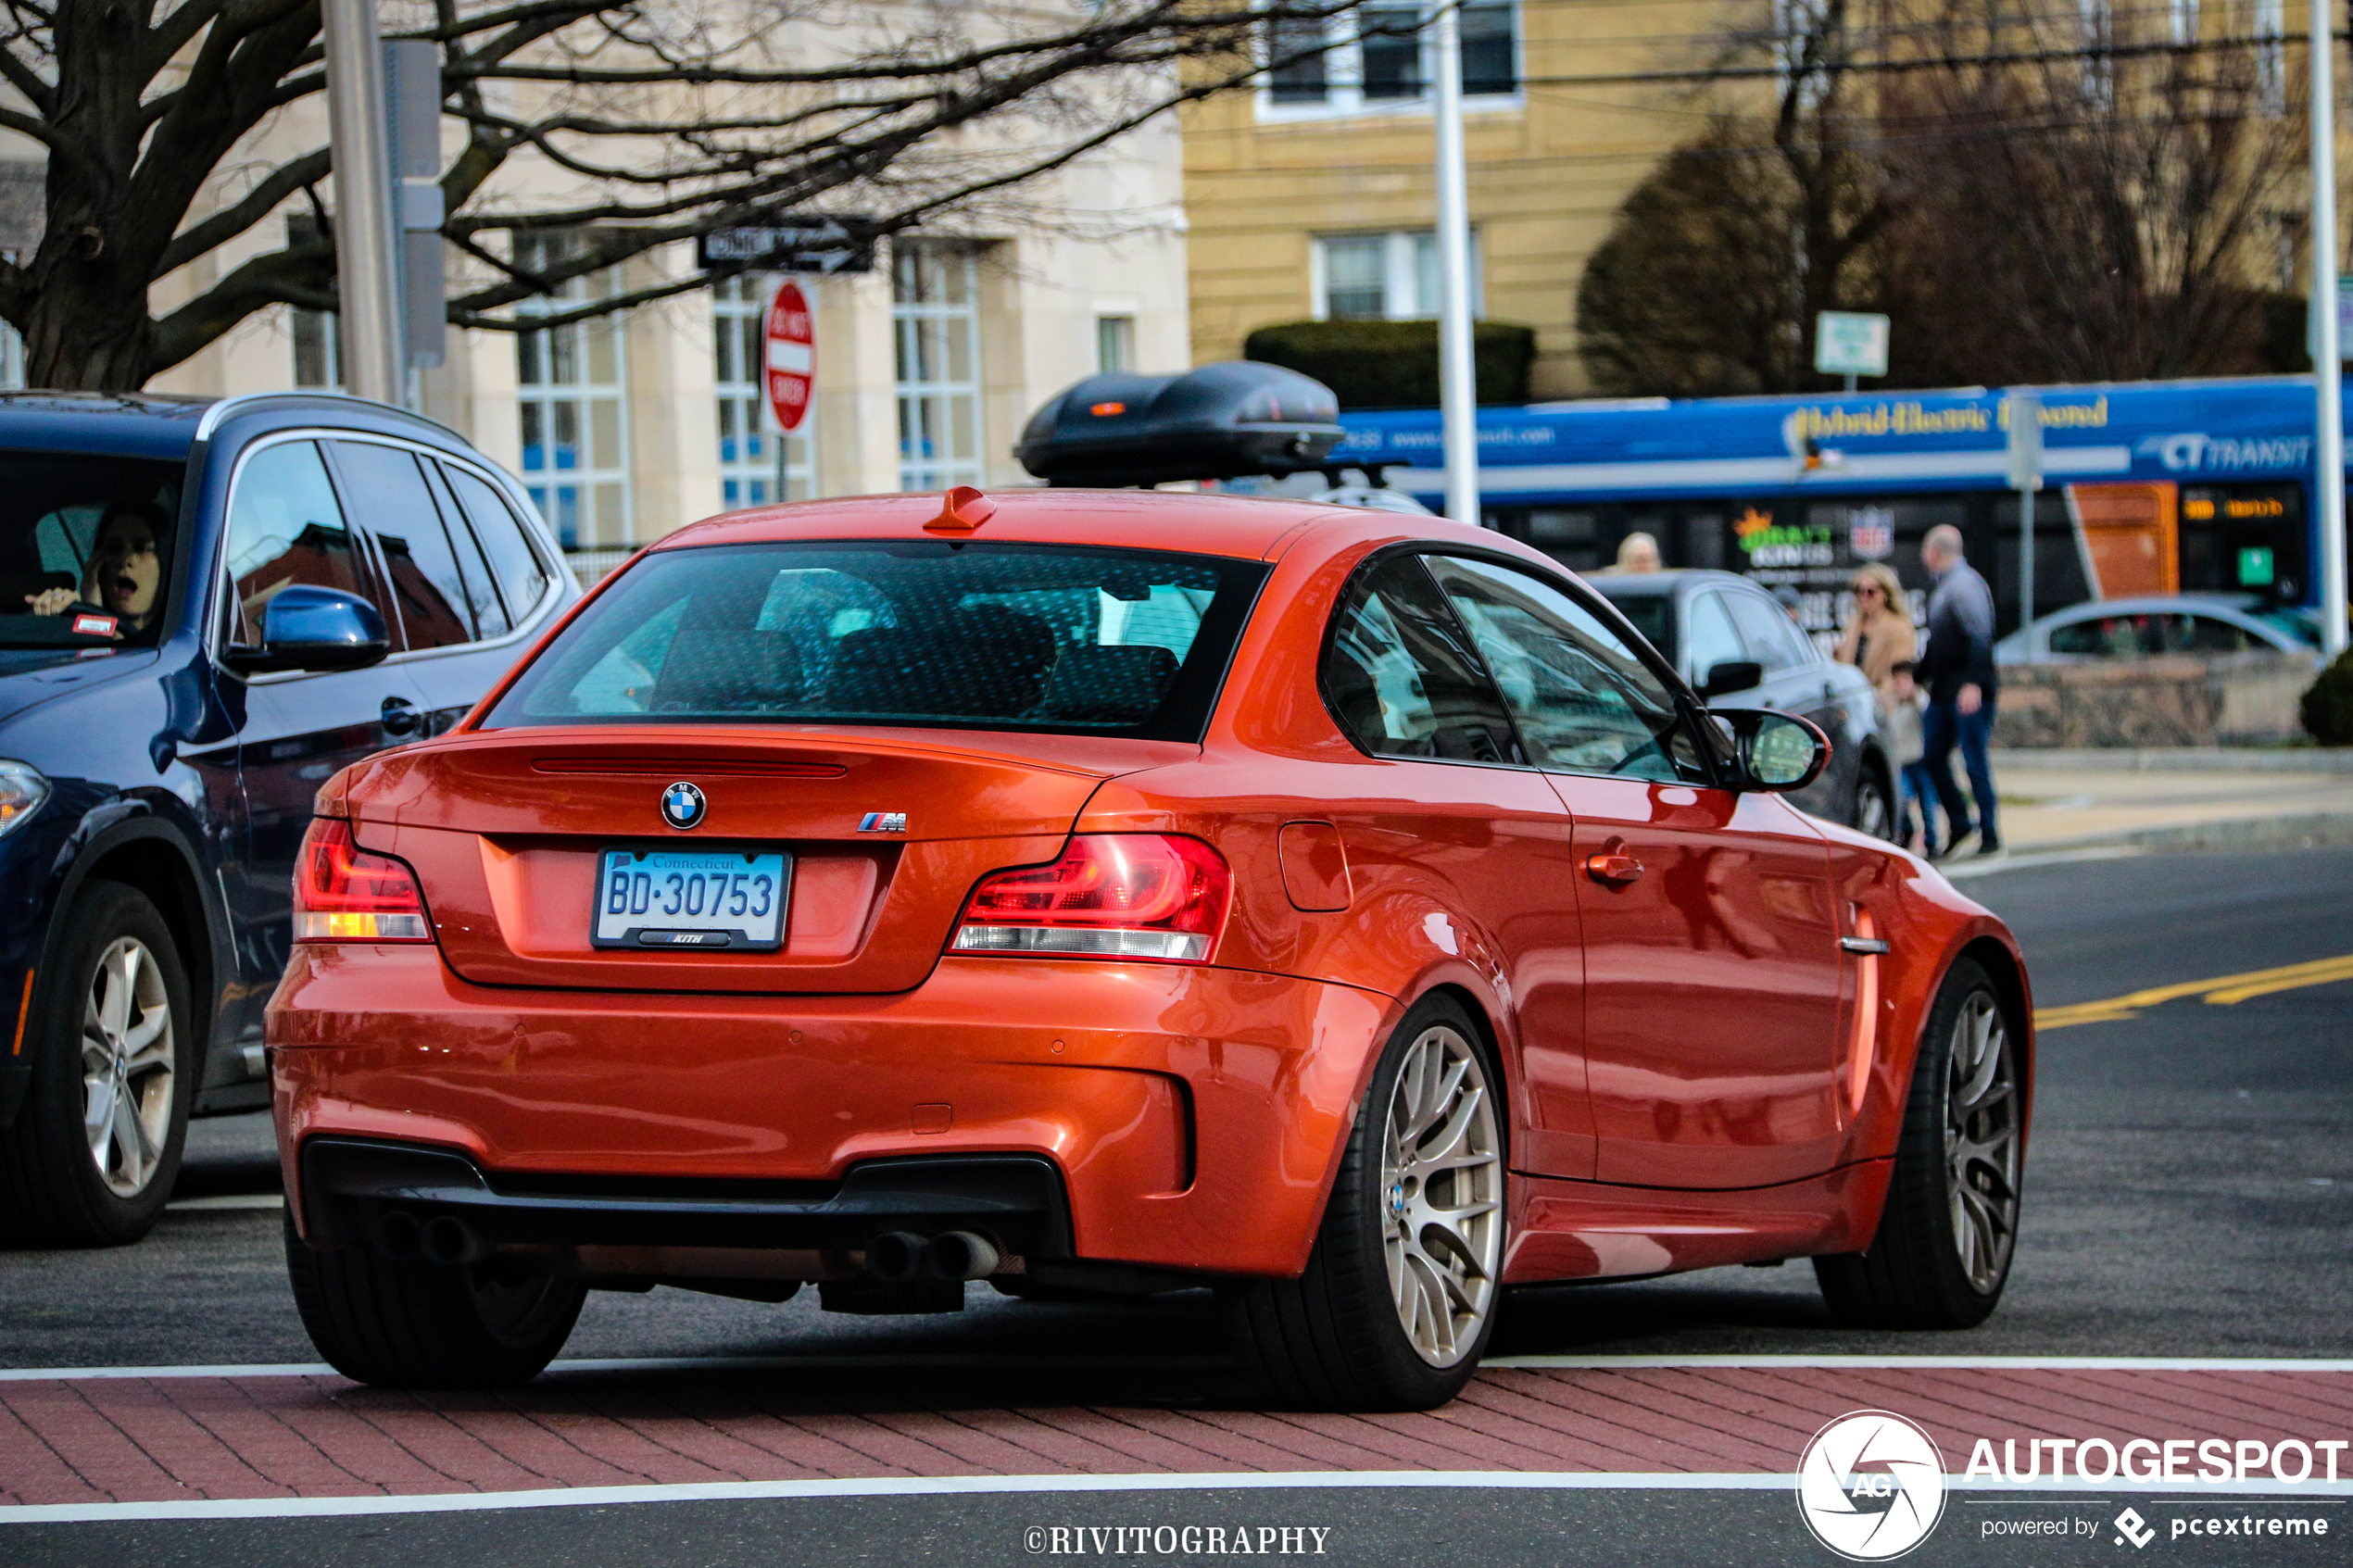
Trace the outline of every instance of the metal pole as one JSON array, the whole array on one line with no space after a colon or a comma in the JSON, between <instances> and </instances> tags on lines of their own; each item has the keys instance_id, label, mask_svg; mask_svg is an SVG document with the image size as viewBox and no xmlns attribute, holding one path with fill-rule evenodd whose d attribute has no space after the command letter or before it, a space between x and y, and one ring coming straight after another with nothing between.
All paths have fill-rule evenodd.
<instances>
[{"instance_id":1,"label":"metal pole","mask_svg":"<svg viewBox=\"0 0 2353 1568\"><path fill-rule=\"evenodd\" d=\"M2313 258L2312 307L2316 313L2315 364L2317 432L2316 464L2323 648L2333 658L2347 647L2347 589L2345 520L2342 366L2338 312L2339 276L2335 185L2335 119L2333 80L2332 0L2312 0L2310 32L2310 115L2313 189L2310 240Z\"/></svg>"},{"instance_id":2,"label":"metal pole","mask_svg":"<svg viewBox=\"0 0 2353 1568\"><path fill-rule=\"evenodd\" d=\"M1446 472L1445 508L1451 518L1478 527L1482 521L1478 468L1477 409L1458 8L1451 0L1440 8L1434 22L1437 213L1441 286L1440 333L1442 444Z\"/></svg>"},{"instance_id":3,"label":"metal pole","mask_svg":"<svg viewBox=\"0 0 2353 1568\"><path fill-rule=\"evenodd\" d=\"M384 72L374 0L324 0L323 10L332 156L333 160L341 364L346 391L395 406L404 402L405 376L386 132Z\"/></svg>"},{"instance_id":4,"label":"metal pole","mask_svg":"<svg viewBox=\"0 0 2353 1568\"><path fill-rule=\"evenodd\" d=\"M2035 620L2035 517L2036 496L2032 490L2021 486L2018 493L2021 511L2020 546L2020 628L2029 625Z\"/></svg>"}]
</instances>

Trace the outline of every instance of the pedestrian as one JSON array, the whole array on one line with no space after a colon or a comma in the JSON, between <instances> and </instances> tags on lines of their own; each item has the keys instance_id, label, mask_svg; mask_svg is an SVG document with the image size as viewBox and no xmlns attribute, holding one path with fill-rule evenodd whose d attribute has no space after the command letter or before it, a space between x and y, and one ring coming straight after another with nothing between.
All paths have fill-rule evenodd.
<instances>
[{"instance_id":1,"label":"pedestrian","mask_svg":"<svg viewBox=\"0 0 2353 1568\"><path fill-rule=\"evenodd\" d=\"M1662 557L1656 538L1647 532L1636 531L1626 535L1618 545L1615 565L1610 571L1619 573L1644 573L1656 572L1662 570Z\"/></svg>"},{"instance_id":2,"label":"pedestrian","mask_svg":"<svg viewBox=\"0 0 2353 1568\"><path fill-rule=\"evenodd\" d=\"M1935 857L1934 820L1929 804L1932 786L1924 762L1923 715L1924 697L1915 680L1915 664L1908 659L1896 661L1889 670L1887 693L1881 706L1882 737L1897 771L1896 842L1931 859Z\"/></svg>"},{"instance_id":3,"label":"pedestrian","mask_svg":"<svg viewBox=\"0 0 2353 1568\"><path fill-rule=\"evenodd\" d=\"M1942 854L1949 858L1974 833L1980 856L2000 852L1995 797L1988 752L1998 692L1993 653L1994 613L1992 593L1983 577L1966 561L1961 533L1948 524L1931 529L1922 544L1922 561L1934 582L1929 604L1926 648L1917 659L1916 674L1927 689L1928 704L1923 719L1924 764L1945 814L1947 828ZM1975 820L1951 771L1951 755L1958 745L1975 807Z\"/></svg>"},{"instance_id":4,"label":"pedestrian","mask_svg":"<svg viewBox=\"0 0 2353 1568\"><path fill-rule=\"evenodd\" d=\"M1855 606L1833 653L1838 661L1858 667L1870 683L1883 708L1888 703L1892 672L1898 663L1910 663L1918 657L1918 641L1903 587L1895 573L1882 563L1871 562L1857 569L1850 587Z\"/></svg>"}]
</instances>

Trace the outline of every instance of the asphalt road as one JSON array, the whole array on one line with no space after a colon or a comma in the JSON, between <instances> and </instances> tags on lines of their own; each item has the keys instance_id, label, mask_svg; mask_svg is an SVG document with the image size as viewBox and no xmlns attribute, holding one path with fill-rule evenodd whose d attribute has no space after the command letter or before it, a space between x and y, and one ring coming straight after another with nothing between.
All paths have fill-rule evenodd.
<instances>
[{"instance_id":1,"label":"asphalt road","mask_svg":"<svg viewBox=\"0 0 2353 1568\"><path fill-rule=\"evenodd\" d=\"M1687 1353L2353 1356L2353 981L2213 1005L2191 996L2122 1020L2053 1030L2044 1036L2022 1236L2008 1297L1988 1325L1965 1335L1855 1335L1830 1324L1806 1266L1720 1270L1647 1284L1524 1289L1507 1301L1497 1353ZM9 1537L23 1562L94 1561L133 1551L163 1561L432 1561L464 1544L484 1562L855 1562L886 1555L980 1562L1015 1559L1023 1499L847 1500L793 1517L831 1552L782 1550L759 1504L201 1526L89 1526ZM2353 848L2276 853L2152 856L2011 870L1970 881L1968 892L2008 919L2023 943L2043 1009L2353 952L2343 907L2353 882ZM0 1257L0 1367L314 1361L284 1288L275 1210L177 1208L145 1246L117 1251ZM829 1317L806 1299L771 1308L670 1291L592 1297L568 1357L877 1354L1173 1356L1218 1354L1218 1323L1205 1293L1115 1309L1015 1302L975 1286L962 1314L912 1320ZM1477 1520L1466 1540L1491 1562L1531 1538L1610 1540L1612 1557L1631 1561L1781 1561L1784 1499L1718 1499L1705 1550L1683 1528L1689 1502L1670 1498L1504 1494L1474 1509L1449 1510L1438 1495L1289 1494L1279 1523L1347 1522L1345 1562L1398 1554L1456 1562L1443 1521ZM266 1123L242 1118L200 1124L182 1192L208 1199L275 1188ZM1106 1370L1093 1399L1236 1397L1212 1369L1157 1374ZM1079 1522L1217 1516L1202 1503L1061 1499L1053 1506ZM980 1517L1004 1524L1005 1543L974 1531ZM1975 1559L2011 1560L1992 1542Z\"/></svg>"}]
</instances>

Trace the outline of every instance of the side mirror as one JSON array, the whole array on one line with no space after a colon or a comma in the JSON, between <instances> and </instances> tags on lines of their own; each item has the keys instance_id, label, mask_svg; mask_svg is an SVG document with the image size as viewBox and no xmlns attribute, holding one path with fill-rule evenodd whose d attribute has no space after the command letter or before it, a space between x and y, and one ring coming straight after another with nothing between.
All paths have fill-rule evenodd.
<instances>
[{"instance_id":1,"label":"side mirror","mask_svg":"<svg viewBox=\"0 0 2353 1568\"><path fill-rule=\"evenodd\" d=\"M1804 719L1768 709L1756 709L1716 716L1730 734L1744 788L1769 793L1786 793L1804 789L1818 777L1831 758L1831 743L1819 729Z\"/></svg>"},{"instance_id":2,"label":"side mirror","mask_svg":"<svg viewBox=\"0 0 2353 1568\"><path fill-rule=\"evenodd\" d=\"M1762 663L1752 660L1721 661L1711 666L1697 689L1697 695L1704 700L1754 689L1762 684L1764 673Z\"/></svg>"},{"instance_id":3,"label":"side mirror","mask_svg":"<svg viewBox=\"0 0 2353 1568\"><path fill-rule=\"evenodd\" d=\"M271 596L264 610L261 646L233 646L224 651L224 664L242 674L293 671L321 672L361 669L382 661L389 652L389 636L379 611L368 601L340 590L308 584L290 584Z\"/></svg>"}]
</instances>

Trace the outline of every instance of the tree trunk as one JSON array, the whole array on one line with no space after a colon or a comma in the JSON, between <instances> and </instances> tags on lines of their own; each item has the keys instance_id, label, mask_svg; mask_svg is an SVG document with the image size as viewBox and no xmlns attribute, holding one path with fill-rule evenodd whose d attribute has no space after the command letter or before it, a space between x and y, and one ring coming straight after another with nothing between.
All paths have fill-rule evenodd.
<instances>
[{"instance_id":1,"label":"tree trunk","mask_svg":"<svg viewBox=\"0 0 2353 1568\"><path fill-rule=\"evenodd\" d=\"M101 260L87 262L69 258L54 269L46 286L38 289L22 327L27 386L63 391L133 392L143 387L151 373L157 337L143 279L125 279Z\"/></svg>"}]
</instances>

